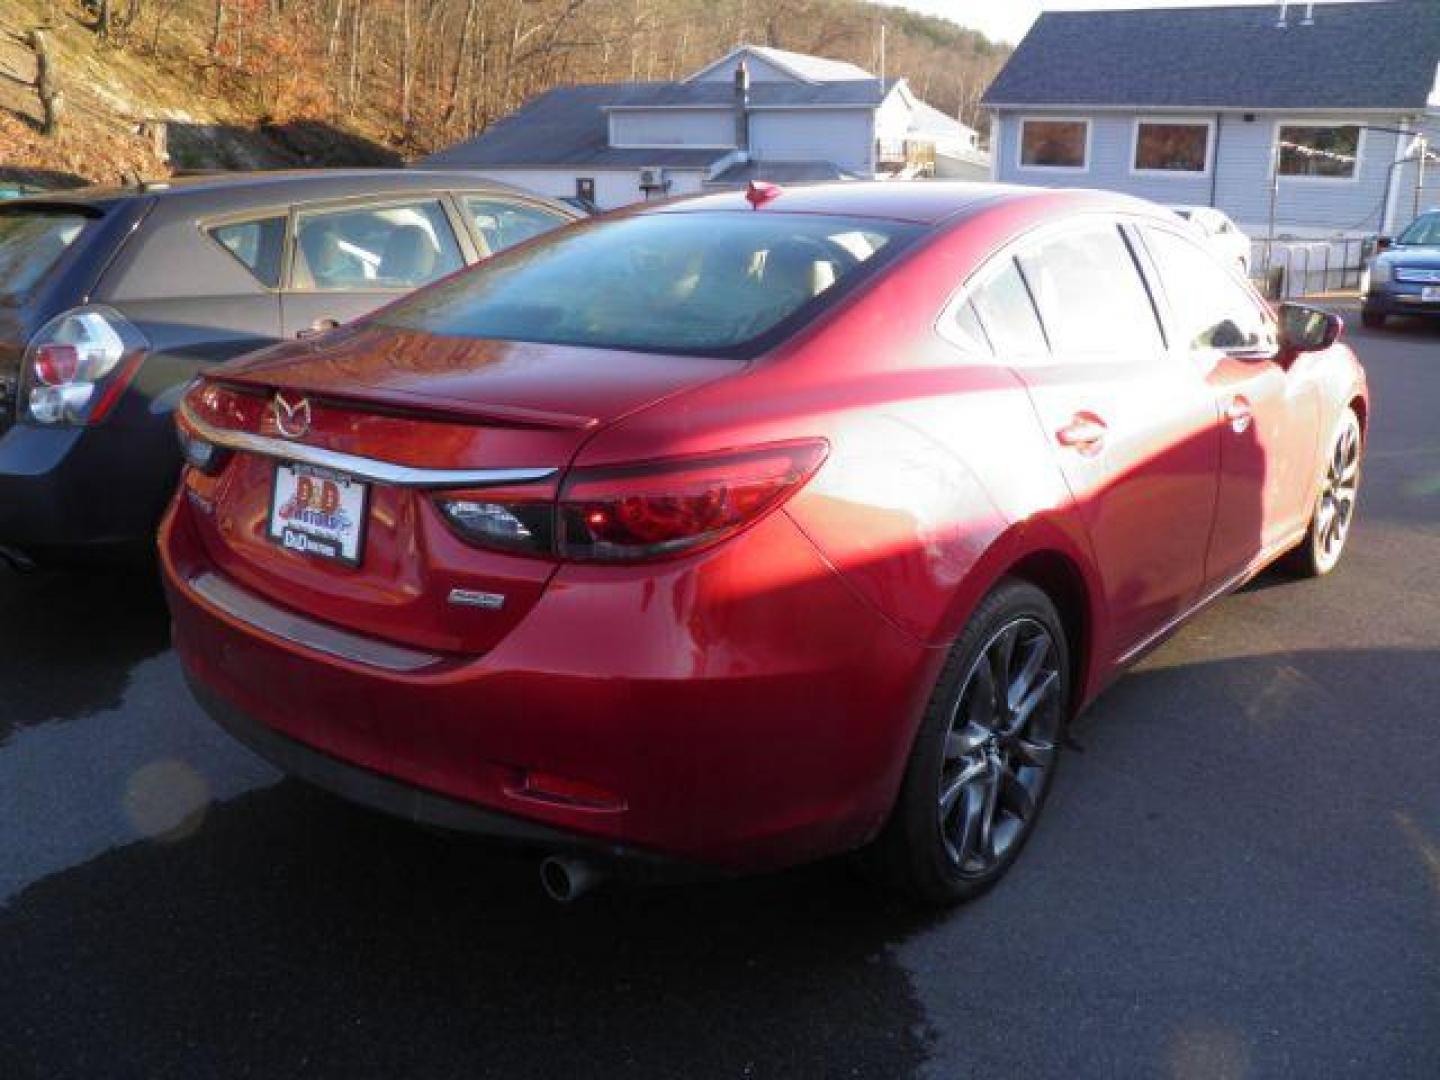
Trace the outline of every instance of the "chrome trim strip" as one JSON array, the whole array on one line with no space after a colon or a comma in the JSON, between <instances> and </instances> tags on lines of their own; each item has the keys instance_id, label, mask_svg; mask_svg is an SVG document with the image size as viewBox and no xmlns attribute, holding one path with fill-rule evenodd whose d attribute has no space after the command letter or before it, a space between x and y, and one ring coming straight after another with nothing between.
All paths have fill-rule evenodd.
<instances>
[{"instance_id":1,"label":"chrome trim strip","mask_svg":"<svg viewBox=\"0 0 1440 1080\"><path fill-rule=\"evenodd\" d=\"M213 427L197 417L187 404L180 405L181 416L200 438L217 446L290 462L330 469L356 478L390 486L428 488L481 487L540 481L555 475L556 468L525 468L458 470L432 469L399 465L365 457L251 433Z\"/></svg>"},{"instance_id":2,"label":"chrome trim strip","mask_svg":"<svg viewBox=\"0 0 1440 1080\"><path fill-rule=\"evenodd\" d=\"M188 584L199 596L231 616L272 636L333 657L397 673L412 673L438 664L443 658L437 655L381 642L329 626L281 609L258 597L213 572L204 571L189 579Z\"/></svg>"}]
</instances>

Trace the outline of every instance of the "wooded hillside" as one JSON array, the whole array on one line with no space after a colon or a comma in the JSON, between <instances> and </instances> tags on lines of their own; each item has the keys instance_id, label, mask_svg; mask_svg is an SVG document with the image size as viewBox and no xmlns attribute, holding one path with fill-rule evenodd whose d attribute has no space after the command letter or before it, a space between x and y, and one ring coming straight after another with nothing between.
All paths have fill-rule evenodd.
<instances>
[{"instance_id":1,"label":"wooded hillside","mask_svg":"<svg viewBox=\"0 0 1440 1080\"><path fill-rule=\"evenodd\" d=\"M878 73L882 21L887 27L886 74L907 77L916 91L934 106L983 128L976 102L1009 50L953 23L859 0L8 0L0 0L0 26L13 56L36 26L48 27L60 86L70 100L83 99L97 71L115 82L82 112L112 109L130 125L167 115L164 86L187 117L199 110L228 124L270 125L271 131L331 129L344 145L353 135L408 155L424 153L476 132L544 89L560 83L678 78L743 41L845 59ZM25 121L27 155L43 154L43 111L18 61L0 99L0 167L6 166L5 132ZM205 167L204 145L176 154L176 166ZM124 101L132 75L147 83L144 103ZM62 113L61 126L87 122L72 108ZM330 159L321 141L301 158ZM22 86L34 101L29 109L14 104Z\"/></svg>"}]
</instances>

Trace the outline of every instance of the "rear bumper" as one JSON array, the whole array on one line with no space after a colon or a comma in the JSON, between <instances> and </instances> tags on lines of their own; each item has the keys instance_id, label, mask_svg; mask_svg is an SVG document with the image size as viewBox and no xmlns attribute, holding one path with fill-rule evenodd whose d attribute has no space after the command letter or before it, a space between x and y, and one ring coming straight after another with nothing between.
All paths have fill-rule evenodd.
<instances>
[{"instance_id":1,"label":"rear bumper","mask_svg":"<svg viewBox=\"0 0 1440 1080\"><path fill-rule=\"evenodd\" d=\"M338 760L285 736L250 717L186 672L190 692L213 721L239 742L287 774L356 804L416 823L551 850L580 850L606 858L650 865L656 872L679 873L683 867L644 851L598 843L581 835L488 810L476 805L438 795Z\"/></svg>"},{"instance_id":2,"label":"rear bumper","mask_svg":"<svg viewBox=\"0 0 1440 1080\"><path fill-rule=\"evenodd\" d=\"M0 545L29 553L41 550L149 545L177 474L180 460L166 417L157 417L153 429L102 425L93 428L49 427L17 423L0 435Z\"/></svg>"},{"instance_id":3,"label":"rear bumper","mask_svg":"<svg viewBox=\"0 0 1440 1080\"><path fill-rule=\"evenodd\" d=\"M415 819L557 847L600 846L724 870L760 869L805 861L859 846L876 833L890 810L925 697L943 655L904 638L855 597L781 513L705 558L640 575L564 567L544 596L496 648L481 656L444 656L411 671L377 666L313 636L314 619L294 635L243 617L214 602L195 584L215 575L189 522L189 502L177 499L161 528L161 560L180 659L197 695L216 719L283 767L346 797ZM606 806L583 806L537 797L526 780L540 772L614 795Z\"/></svg>"}]
</instances>

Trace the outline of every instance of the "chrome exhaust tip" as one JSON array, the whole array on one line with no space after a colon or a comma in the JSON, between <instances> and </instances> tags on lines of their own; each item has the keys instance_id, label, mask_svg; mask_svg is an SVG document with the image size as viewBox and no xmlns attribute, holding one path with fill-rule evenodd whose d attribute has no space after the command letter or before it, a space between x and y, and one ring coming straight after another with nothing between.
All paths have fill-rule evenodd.
<instances>
[{"instance_id":1,"label":"chrome exhaust tip","mask_svg":"<svg viewBox=\"0 0 1440 1080\"><path fill-rule=\"evenodd\" d=\"M567 856L551 855L542 860L539 870L541 883L546 893L553 901L563 904L574 902L592 890L604 880L605 874L591 862Z\"/></svg>"}]
</instances>

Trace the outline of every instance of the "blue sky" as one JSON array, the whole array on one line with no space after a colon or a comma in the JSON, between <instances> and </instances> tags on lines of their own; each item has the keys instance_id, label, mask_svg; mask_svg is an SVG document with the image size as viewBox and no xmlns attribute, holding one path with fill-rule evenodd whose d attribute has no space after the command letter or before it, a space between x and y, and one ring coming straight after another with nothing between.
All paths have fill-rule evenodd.
<instances>
[{"instance_id":1,"label":"blue sky","mask_svg":"<svg viewBox=\"0 0 1440 1080\"><path fill-rule=\"evenodd\" d=\"M1180 6L1220 6L1247 3L1255 4L1258 0L882 0L888 3L947 18L961 24L981 31L991 38L1017 43L1041 10L1122 8Z\"/></svg>"}]
</instances>

